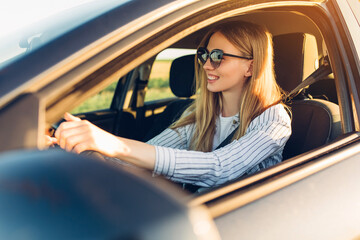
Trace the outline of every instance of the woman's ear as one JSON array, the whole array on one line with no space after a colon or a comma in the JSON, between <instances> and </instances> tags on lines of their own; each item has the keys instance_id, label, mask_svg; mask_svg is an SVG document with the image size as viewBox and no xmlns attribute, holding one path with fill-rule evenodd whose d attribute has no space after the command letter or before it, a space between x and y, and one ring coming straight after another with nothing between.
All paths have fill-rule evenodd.
<instances>
[{"instance_id":1,"label":"woman's ear","mask_svg":"<svg viewBox=\"0 0 360 240\"><path fill-rule=\"evenodd\" d=\"M251 77L253 73L253 60L251 60L249 61L249 65L248 69L245 74L245 77Z\"/></svg>"}]
</instances>

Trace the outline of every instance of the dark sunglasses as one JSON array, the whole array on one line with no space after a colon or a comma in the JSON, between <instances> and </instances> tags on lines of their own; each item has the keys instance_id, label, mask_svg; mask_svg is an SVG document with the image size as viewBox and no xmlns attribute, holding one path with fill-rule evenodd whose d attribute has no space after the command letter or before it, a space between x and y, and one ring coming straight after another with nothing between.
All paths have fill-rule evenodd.
<instances>
[{"instance_id":1,"label":"dark sunglasses","mask_svg":"<svg viewBox=\"0 0 360 240\"><path fill-rule=\"evenodd\" d=\"M244 59L251 60L254 58L250 57L246 57L229 54L225 53L221 50L219 49L215 49L210 52L204 47L199 47L197 50L197 58L200 64L204 65L208 59L209 58L210 58L210 62L212 67L216 69L217 68L220 66L221 61L223 58L223 56L226 56L239 58Z\"/></svg>"}]
</instances>

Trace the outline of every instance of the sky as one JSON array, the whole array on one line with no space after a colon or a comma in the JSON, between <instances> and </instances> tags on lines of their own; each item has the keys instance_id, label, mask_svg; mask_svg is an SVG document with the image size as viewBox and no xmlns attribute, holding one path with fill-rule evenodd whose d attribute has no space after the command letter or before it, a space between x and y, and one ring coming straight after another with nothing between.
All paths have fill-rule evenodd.
<instances>
[{"instance_id":1,"label":"sky","mask_svg":"<svg viewBox=\"0 0 360 240\"><path fill-rule=\"evenodd\" d=\"M42 19L48 16L61 11L78 5L83 3L93 1L91 0L60 0L56 1L50 0L12 0L8 1L2 0L0 3L0 38L5 36L14 31L27 25Z\"/></svg>"}]
</instances>

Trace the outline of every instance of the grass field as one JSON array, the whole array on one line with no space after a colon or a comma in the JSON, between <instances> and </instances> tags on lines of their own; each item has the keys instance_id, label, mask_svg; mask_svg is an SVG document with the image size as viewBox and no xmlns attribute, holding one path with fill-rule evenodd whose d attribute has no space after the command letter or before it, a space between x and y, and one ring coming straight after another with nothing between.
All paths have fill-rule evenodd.
<instances>
[{"instance_id":1,"label":"grass field","mask_svg":"<svg viewBox=\"0 0 360 240\"><path fill-rule=\"evenodd\" d=\"M153 65L152 71L150 75L149 80L148 89L145 97L145 101L149 101L159 99L166 98L174 96L169 87L169 74L170 70L171 62L170 60L157 60Z\"/></svg>"},{"instance_id":2,"label":"grass field","mask_svg":"<svg viewBox=\"0 0 360 240\"><path fill-rule=\"evenodd\" d=\"M145 98L145 101L149 101L159 99L166 98L174 96L171 91L169 87L169 74L170 70L171 62L170 60L158 60L154 63L150 77L148 87ZM97 94L87 100L82 104L71 111L74 114L92 111L103 109L107 109L110 107L113 96L116 86L117 82L115 82Z\"/></svg>"}]
</instances>

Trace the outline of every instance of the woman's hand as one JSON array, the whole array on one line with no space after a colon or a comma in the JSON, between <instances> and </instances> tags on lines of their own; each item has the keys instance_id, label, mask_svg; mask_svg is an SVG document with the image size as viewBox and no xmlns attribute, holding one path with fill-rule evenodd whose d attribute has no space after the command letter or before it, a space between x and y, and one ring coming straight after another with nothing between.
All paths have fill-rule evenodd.
<instances>
[{"instance_id":1,"label":"woman's hand","mask_svg":"<svg viewBox=\"0 0 360 240\"><path fill-rule=\"evenodd\" d=\"M57 144L57 139L48 135L43 136L45 137L45 146L47 147L51 147L55 145L53 144Z\"/></svg>"},{"instance_id":2,"label":"woman's hand","mask_svg":"<svg viewBox=\"0 0 360 240\"><path fill-rule=\"evenodd\" d=\"M53 128L48 128L50 129L46 129L44 137L44 142L43 140L44 146L45 148L54 147L55 144L57 144L57 139L54 137L53 136L52 132Z\"/></svg>"},{"instance_id":3,"label":"woman's hand","mask_svg":"<svg viewBox=\"0 0 360 240\"><path fill-rule=\"evenodd\" d=\"M97 151L107 156L114 157L121 153L125 155L128 150L126 146L115 136L103 130L91 123L85 120L81 120L81 119L74 116L69 113L65 113L64 118L67 121L62 123L61 124L55 133L56 140L59 146L67 151L71 151L73 152L80 153L86 150L90 150Z\"/></svg>"},{"instance_id":4,"label":"woman's hand","mask_svg":"<svg viewBox=\"0 0 360 240\"><path fill-rule=\"evenodd\" d=\"M104 155L117 158L147 169L152 170L154 169L156 155L154 146L148 144L133 140L117 137L103 130L91 123L85 120L82 120L68 113L65 113L64 118L67 122L63 122L55 132L55 136L57 140L57 144L62 148L68 151L79 153L87 150L91 150L99 152Z\"/></svg>"}]
</instances>

